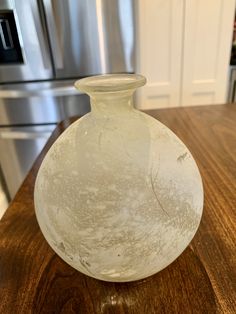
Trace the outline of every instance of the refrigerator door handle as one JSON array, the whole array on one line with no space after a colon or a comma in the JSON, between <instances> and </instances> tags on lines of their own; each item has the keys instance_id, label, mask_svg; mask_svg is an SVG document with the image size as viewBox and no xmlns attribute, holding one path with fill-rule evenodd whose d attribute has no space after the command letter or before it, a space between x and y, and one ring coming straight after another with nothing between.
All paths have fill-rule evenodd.
<instances>
[{"instance_id":1,"label":"refrigerator door handle","mask_svg":"<svg viewBox=\"0 0 236 314\"><path fill-rule=\"evenodd\" d=\"M50 38L51 46L54 59L54 61L56 69L63 69L64 65L63 64L63 58L62 47L60 42L59 35L57 29L59 26L56 22L55 15L55 11L53 7L52 0L43 0L45 11L47 12L46 17L48 25L48 27L52 36Z\"/></svg>"},{"instance_id":2,"label":"refrigerator door handle","mask_svg":"<svg viewBox=\"0 0 236 314\"><path fill-rule=\"evenodd\" d=\"M32 132L14 131L2 131L4 132L0 132L0 138L3 139L12 139L23 140L30 139L45 138L49 138L52 132L46 132L48 131L40 132Z\"/></svg>"},{"instance_id":3,"label":"refrigerator door handle","mask_svg":"<svg viewBox=\"0 0 236 314\"><path fill-rule=\"evenodd\" d=\"M51 66L51 62L48 51L47 50L45 42L46 40L45 36L46 36L43 32L41 21L39 15L39 9L37 3L37 1L31 1L30 3L34 22L37 35L41 53L42 57L43 64L45 69L49 69Z\"/></svg>"}]
</instances>

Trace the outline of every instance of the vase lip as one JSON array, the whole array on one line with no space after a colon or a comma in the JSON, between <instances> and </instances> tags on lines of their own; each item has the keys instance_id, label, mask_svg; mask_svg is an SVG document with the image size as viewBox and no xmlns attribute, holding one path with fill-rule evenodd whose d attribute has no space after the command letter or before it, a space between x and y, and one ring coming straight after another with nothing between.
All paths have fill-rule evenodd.
<instances>
[{"instance_id":1,"label":"vase lip","mask_svg":"<svg viewBox=\"0 0 236 314\"><path fill-rule=\"evenodd\" d=\"M129 74L123 73L125 74L108 74L92 76L77 80L74 85L79 90L83 92L89 92L93 93L100 92L112 92L128 90L135 89L142 86L146 84L146 78L139 74Z\"/></svg>"}]
</instances>

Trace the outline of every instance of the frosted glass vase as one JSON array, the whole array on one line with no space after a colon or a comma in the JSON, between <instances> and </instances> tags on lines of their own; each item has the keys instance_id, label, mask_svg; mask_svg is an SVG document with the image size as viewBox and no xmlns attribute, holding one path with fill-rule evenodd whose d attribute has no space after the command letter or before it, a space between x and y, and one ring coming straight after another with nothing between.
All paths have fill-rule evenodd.
<instances>
[{"instance_id":1,"label":"frosted glass vase","mask_svg":"<svg viewBox=\"0 0 236 314\"><path fill-rule=\"evenodd\" d=\"M163 269L177 258L189 244L197 229L201 218L203 203L203 191L201 178L197 167L188 149L173 132L155 119L133 108L132 96L136 88L145 84L145 78L140 75L123 75L109 75L90 77L77 81L75 85L78 89L89 94L91 101L91 112L81 118L68 127L52 146L43 161L38 174L35 187L35 205L37 218L41 229L46 239L55 252L66 262L84 274L106 281L131 281L147 277Z\"/></svg>"}]
</instances>

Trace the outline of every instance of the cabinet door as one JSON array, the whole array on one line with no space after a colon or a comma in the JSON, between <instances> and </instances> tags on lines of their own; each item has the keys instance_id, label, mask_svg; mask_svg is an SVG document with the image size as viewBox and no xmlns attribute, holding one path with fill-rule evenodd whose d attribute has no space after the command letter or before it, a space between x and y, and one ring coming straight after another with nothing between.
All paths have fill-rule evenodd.
<instances>
[{"instance_id":1,"label":"cabinet door","mask_svg":"<svg viewBox=\"0 0 236 314\"><path fill-rule=\"evenodd\" d=\"M185 20L183 48L183 71L182 94L181 104L186 106L191 105L199 105L223 103L226 101L226 97L229 65L233 27L233 23L235 11L235 0L192 0L185 2Z\"/></svg>"},{"instance_id":2,"label":"cabinet door","mask_svg":"<svg viewBox=\"0 0 236 314\"><path fill-rule=\"evenodd\" d=\"M147 85L139 90L137 100L137 107L145 109L158 108L162 107L179 106L180 96L181 61L181 56L183 29L183 0L139 0L138 12L137 16L138 20L137 27L138 28L137 49L138 53L137 58L137 71L147 77Z\"/></svg>"}]
</instances>

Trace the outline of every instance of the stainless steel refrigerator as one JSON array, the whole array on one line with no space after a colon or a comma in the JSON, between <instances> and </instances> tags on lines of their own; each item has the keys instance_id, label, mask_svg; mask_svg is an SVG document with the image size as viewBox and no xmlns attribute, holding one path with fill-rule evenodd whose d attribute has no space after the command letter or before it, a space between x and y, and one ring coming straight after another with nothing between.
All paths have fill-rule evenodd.
<instances>
[{"instance_id":1,"label":"stainless steel refrigerator","mask_svg":"<svg viewBox=\"0 0 236 314\"><path fill-rule=\"evenodd\" d=\"M134 1L130 0L0 0L0 164L10 197L14 196L22 181L53 130L57 122L69 116L86 114L90 109L88 97L77 92L73 86L75 79L82 77L104 73L134 72L134 60L135 14Z\"/></svg>"}]
</instances>

